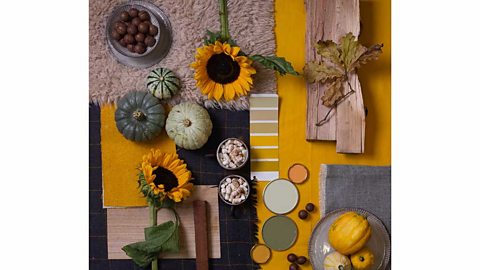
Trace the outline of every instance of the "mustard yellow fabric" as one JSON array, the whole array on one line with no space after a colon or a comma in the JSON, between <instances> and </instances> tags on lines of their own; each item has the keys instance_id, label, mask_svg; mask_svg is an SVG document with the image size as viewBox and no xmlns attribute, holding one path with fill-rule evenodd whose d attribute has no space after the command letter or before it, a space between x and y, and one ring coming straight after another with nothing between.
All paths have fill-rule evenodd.
<instances>
[{"instance_id":1,"label":"mustard yellow fabric","mask_svg":"<svg viewBox=\"0 0 480 270\"><path fill-rule=\"evenodd\" d=\"M369 111L366 121L366 138L364 154L336 154L335 142L309 142L305 141L306 101L306 89L304 80L300 77L296 78L291 76L278 77L278 93L280 97L279 142L280 173L281 177L287 178L288 169L294 162L302 163L310 169L310 179L297 186L300 193L300 202L294 211L287 215L294 220L299 228L299 236L297 241L291 249L283 252L272 251L272 259L267 263L262 265L262 269L270 270L287 269L289 264L286 258L291 252L308 257L308 242L311 231L320 218L318 210L319 192L319 168L321 163L338 164L391 165L391 120L390 51L391 47L390 38L390 0L360 0L362 28L361 42L367 45L378 43L384 43L384 52L378 61L363 66L358 73L362 87L364 102ZM305 63L305 28L306 16L304 8L304 1L276 0L275 7L277 54L285 57L292 62L297 71L301 71ZM260 231L264 221L273 214L267 210L262 200L261 194L267 182L258 182L259 201L257 211L260 222L259 226ZM297 213L309 202L313 202L317 207L314 213L306 220L299 220ZM301 267L301 269L312 269L310 264ZM260 242L264 243L260 233Z\"/></svg>"},{"instance_id":2,"label":"mustard yellow fabric","mask_svg":"<svg viewBox=\"0 0 480 270\"><path fill-rule=\"evenodd\" d=\"M135 170L141 161L144 154L148 153L151 148L158 148L165 152L171 153L175 153L176 150L174 142L170 139L164 131L158 138L148 142L133 142L124 138L121 133L117 130L114 118L115 106L111 105L106 105L101 107L101 142L102 152L103 194L104 206L109 207L117 207L146 206L146 199L138 192L137 176L138 170Z\"/></svg>"}]
</instances>

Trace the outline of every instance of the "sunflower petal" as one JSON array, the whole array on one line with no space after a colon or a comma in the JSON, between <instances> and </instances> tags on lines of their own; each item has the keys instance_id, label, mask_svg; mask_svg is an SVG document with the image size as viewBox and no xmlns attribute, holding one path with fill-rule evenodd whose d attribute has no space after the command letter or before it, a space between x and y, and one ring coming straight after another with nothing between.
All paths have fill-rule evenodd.
<instances>
[{"instance_id":1,"label":"sunflower petal","mask_svg":"<svg viewBox=\"0 0 480 270\"><path fill-rule=\"evenodd\" d=\"M225 86L219 83L216 83L215 85L215 89L213 94L214 98L218 101L222 98L224 91L224 87L222 86Z\"/></svg>"},{"instance_id":2,"label":"sunflower petal","mask_svg":"<svg viewBox=\"0 0 480 270\"><path fill-rule=\"evenodd\" d=\"M233 83L229 83L224 86L225 91L224 96L226 101L229 101L234 99L236 92L235 94L235 90L233 86Z\"/></svg>"}]
</instances>

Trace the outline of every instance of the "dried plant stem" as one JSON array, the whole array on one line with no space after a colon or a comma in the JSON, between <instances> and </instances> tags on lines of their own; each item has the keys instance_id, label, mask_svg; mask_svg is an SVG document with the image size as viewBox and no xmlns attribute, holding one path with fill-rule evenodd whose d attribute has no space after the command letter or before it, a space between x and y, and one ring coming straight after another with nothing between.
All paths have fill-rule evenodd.
<instances>
[{"instance_id":1,"label":"dried plant stem","mask_svg":"<svg viewBox=\"0 0 480 270\"><path fill-rule=\"evenodd\" d=\"M228 26L228 17L227 4L227 0L219 0L219 10L221 29L221 37L223 41L226 41L231 38L230 37Z\"/></svg>"},{"instance_id":2,"label":"dried plant stem","mask_svg":"<svg viewBox=\"0 0 480 270\"><path fill-rule=\"evenodd\" d=\"M149 204L150 216L150 226L152 226L152 227L157 225L157 210L154 204ZM158 259L154 259L152 262L151 267L152 270L158 270Z\"/></svg>"},{"instance_id":3,"label":"dried plant stem","mask_svg":"<svg viewBox=\"0 0 480 270\"><path fill-rule=\"evenodd\" d=\"M319 121L316 125L317 126L321 126L327 122L328 122L330 113L342 102L348 97L355 92L350 84L348 76L347 75L347 80L346 80L350 89L350 91L343 95L341 98L337 99L333 105L329 110L323 119Z\"/></svg>"}]
</instances>

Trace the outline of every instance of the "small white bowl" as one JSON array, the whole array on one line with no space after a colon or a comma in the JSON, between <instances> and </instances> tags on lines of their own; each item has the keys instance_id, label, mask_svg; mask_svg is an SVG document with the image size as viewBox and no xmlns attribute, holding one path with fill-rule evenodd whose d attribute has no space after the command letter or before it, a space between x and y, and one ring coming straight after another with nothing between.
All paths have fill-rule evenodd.
<instances>
[{"instance_id":1,"label":"small white bowl","mask_svg":"<svg viewBox=\"0 0 480 270\"><path fill-rule=\"evenodd\" d=\"M227 138L221 142L217 148L216 154L217 160L220 166L225 169L228 170L235 170L239 169L243 167L247 164L249 157L249 150L247 146L243 140L236 138ZM221 147L226 144L228 140L235 140L239 141L246 150L245 161L237 167L233 168L223 165L220 157L221 153Z\"/></svg>"},{"instance_id":2,"label":"small white bowl","mask_svg":"<svg viewBox=\"0 0 480 270\"><path fill-rule=\"evenodd\" d=\"M250 194L251 187L249 183L244 177L237 175L228 175L221 180L218 186L218 194L221 200L225 203L232 206L239 205L245 202L248 198ZM247 191L245 194L245 199L239 203L235 204L225 199L221 192L221 186L225 183L227 178L239 178L246 182L247 184Z\"/></svg>"}]
</instances>

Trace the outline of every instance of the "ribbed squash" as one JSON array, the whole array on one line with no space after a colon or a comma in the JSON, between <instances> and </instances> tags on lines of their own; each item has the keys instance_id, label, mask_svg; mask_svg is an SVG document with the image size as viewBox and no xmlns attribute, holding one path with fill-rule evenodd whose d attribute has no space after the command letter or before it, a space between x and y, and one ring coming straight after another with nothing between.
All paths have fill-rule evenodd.
<instances>
[{"instance_id":1,"label":"ribbed squash","mask_svg":"<svg viewBox=\"0 0 480 270\"><path fill-rule=\"evenodd\" d=\"M373 266L374 262L374 255L371 250L365 247L351 256L351 262L354 267L354 269L359 270L367 270L371 268Z\"/></svg>"},{"instance_id":2,"label":"ribbed squash","mask_svg":"<svg viewBox=\"0 0 480 270\"><path fill-rule=\"evenodd\" d=\"M331 245L334 249L342 254L347 255L353 254L363 248L369 239L371 235L371 229L367 219L363 216L355 212L350 211L343 214L334 221L329 230L329 241Z\"/></svg>"},{"instance_id":3,"label":"ribbed squash","mask_svg":"<svg viewBox=\"0 0 480 270\"><path fill-rule=\"evenodd\" d=\"M146 141L152 139L160 134L165 124L165 111L159 100L146 91L144 92L134 91L136 92L131 92L122 97L117 103L117 108L115 114L115 119L117 128L122 135L126 138L133 141Z\"/></svg>"},{"instance_id":4,"label":"ribbed squash","mask_svg":"<svg viewBox=\"0 0 480 270\"><path fill-rule=\"evenodd\" d=\"M350 259L349 261L348 257L343 255L338 252L333 252L326 256L326 257L323 264L324 268L324 270L350 270L352 269Z\"/></svg>"},{"instance_id":5,"label":"ribbed squash","mask_svg":"<svg viewBox=\"0 0 480 270\"><path fill-rule=\"evenodd\" d=\"M159 99L163 100L171 98L180 90L180 81L171 70L164 68L158 68L151 71L147 78L147 87L151 94Z\"/></svg>"},{"instance_id":6,"label":"ribbed squash","mask_svg":"<svg viewBox=\"0 0 480 270\"><path fill-rule=\"evenodd\" d=\"M166 130L169 137L174 140L176 145L187 150L195 150L201 148L207 141L212 132L212 128L213 126L208 111L198 104L192 103L180 103L172 108L166 120Z\"/></svg>"}]
</instances>

